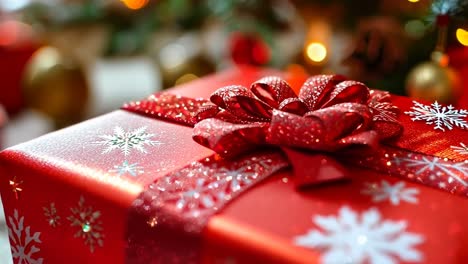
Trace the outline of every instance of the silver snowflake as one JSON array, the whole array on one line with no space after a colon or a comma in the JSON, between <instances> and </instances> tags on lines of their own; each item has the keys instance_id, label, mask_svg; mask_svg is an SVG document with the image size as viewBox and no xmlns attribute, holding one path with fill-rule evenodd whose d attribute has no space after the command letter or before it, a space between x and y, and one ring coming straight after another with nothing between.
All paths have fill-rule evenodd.
<instances>
[{"instance_id":1,"label":"silver snowflake","mask_svg":"<svg viewBox=\"0 0 468 264\"><path fill-rule=\"evenodd\" d=\"M396 157L395 156L394 161L397 166L401 166L403 165L409 168L414 167L420 168L416 172L417 175L428 171L434 174L439 177L444 174L452 179L448 178L450 183L453 178L464 186L468 186L468 184L462 176L468 177L468 162L461 162L455 163L447 162L436 157L428 158L430 157L423 157L420 159L415 159L410 157L406 158Z\"/></svg>"},{"instance_id":2,"label":"silver snowflake","mask_svg":"<svg viewBox=\"0 0 468 264\"><path fill-rule=\"evenodd\" d=\"M143 167L139 166L138 167L138 163L134 163L130 164L128 161L124 161L122 164L113 166L115 168L108 171L112 173L116 173L120 176L122 176L128 173L129 174L134 177L135 177L140 174L143 174L144 172Z\"/></svg>"},{"instance_id":3,"label":"silver snowflake","mask_svg":"<svg viewBox=\"0 0 468 264\"><path fill-rule=\"evenodd\" d=\"M463 155L468 155L468 146L463 143L460 143L460 146L451 146L452 149L456 152Z\"/></svg>"},{"instance_id":4,"label":"silver snowflake","mask_svg":"<svg viewBox=\"0 0 468 264\"><path fill-rule=\"evenodd\" d=\"M57 211L54 203L51 203L49 207L43 207L44 213L45 216L47 221L50 226L55 227L59 225L60 223L60 216L57 215Z\"/></svg>"},{"instance_id":5,"label":"silver snowflake","mask_svg":"<svg viewBox=\"0 0 468 264\"><path fill-rule=\"evenodd\" d=\"M405 221L398 221L382 220L379 211L375 209L370 209L359 215L348 207L344 206L339 211L338 216L315 216L313 219L314 223L322 230L311 230L307 233L295 238L295 243L300 246L318 249L323 251L322 261L327 264L346 263L354 263L387 264L396 263L400 260L407 262L422 261L422 254L413 247L423 242L423 237L417 234L405 232L407 225Z\"/></svg>"},{"instance_id":6,"label":"silver snowflake","mask_svg":"<svg viewBox=\"0 0 468 264\"><path fill-rule=\"evenodd\" d=\"M85 199L81 196L77 206L70 209L72 214L67 218L71 223L70 225L78 229L74 236L84 239L84 243L89 246L91 252L94 252L96 245L103 247L103 238L102 232L103 230L102 223L99 219L101 215L100 211L94 211L91 206L85 206Z\"/></svg>"},{"instance_id":7,"label":"silver snowflake","mask_svg":"<svg viewBox=\"0 0 468 264\"><path fill-rule=\"evenodd\" d=\"M43 258L39 258L32 256L37 253L41 250L35 245L41 243L40 236L41 232L35 232L31 236L30 226L24 227L24 216L20 217L18 212L15 208L14 213L14 219L9 215L9 225L8 232L10 240L13 259L17 259L15 263L20 264L43 264Z\"/></svg>"},{"instance_id":8,"label":"silver snowflake","mask_svg":"<svg viewBox=\"0 0 468 264\"><path fill-rule=\"evenodd\" d=\"M102 153L108 153L116 149L120 150L126 156L130 154L132 149L135 149L143 153L147 153L145 146L152 146L162 144L160 141L151 140L155 135L146 132L147 127L141 127L130 132L127 132L122 128L118 126L114 128L114 134L110 135L102 135L98 137L104 140L95 141L96 144L106 146Z\"/></svg>"},{"instance_id":9,"label":"silver snowflake","mask_svg":"<svg viewBox=\"0 0 468 264\"><path fill-rule=\"evenodd\" d=\"M417 203L418 201L416 196L419 192L419 190L415 188L405 188L405 182L401 181L393 185L386 181L382 180L380 185L377 183L366 183L366 187L361 192L361 193L372 196L372 202L380 202L388 200L392 205L399 205L402 200L409 203Z\"/></svg>"},{"instance_id":10,"label":"silver snowflake","mask_svg":"<svg viewBox=\"0 0 468 264\"><path fill-rule=\"evenodd\" d=\"M463 109L459 110L455 110L452 105L446 106L439 105L437 101L430 106L422 104L413 100L414 106L411 108L415 111L408 111L404 113L412 116L411 120L416 121L426 121L426 124L435 125L433 129L439 129L445 132L445 128L452 130L454 126L464 129L468 129L468 123L463 119L468 116L468 111Z\"/></svg>"}]
</instances>

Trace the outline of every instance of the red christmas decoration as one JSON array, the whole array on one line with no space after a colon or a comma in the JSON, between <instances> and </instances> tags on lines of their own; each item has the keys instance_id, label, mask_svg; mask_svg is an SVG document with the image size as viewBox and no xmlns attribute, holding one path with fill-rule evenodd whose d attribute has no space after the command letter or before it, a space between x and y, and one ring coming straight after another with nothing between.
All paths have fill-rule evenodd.
<instances>
[{"instance_id":1,"label":"red christmas decoration","mask_svg":"<svg viewBox=\"0 0 468 264\"><path fill-rule=\"evenodd\" d=\"M258 66L267 64L271 58L270 49L266 43L259 37L255 35L249 34L240 33L236 32L238 33L233 33L230 39L230 55L232 59L236 64L240 65L245 64Z\"/></svg>"}]
</instances>

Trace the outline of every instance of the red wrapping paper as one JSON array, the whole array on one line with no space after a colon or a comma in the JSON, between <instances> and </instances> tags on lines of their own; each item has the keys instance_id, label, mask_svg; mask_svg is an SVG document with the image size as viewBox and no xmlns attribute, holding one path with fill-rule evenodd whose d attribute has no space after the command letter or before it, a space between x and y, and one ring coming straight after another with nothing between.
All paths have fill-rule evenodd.
<instances>
[{"instance_id":1,"label":"red wrapping paper","mask_svg":"<svg viewBox=\"0 0 468 264\"><path fill-rule=\"evenodd\" d=\"M0 154L1 167L0 188L9 227L12 232L13 255L15 263L50 263L125 263L127 246L126 235L129 208L143 188L156 179L212 154L209 150L195 143L191 137L192 129L161 120L156 120L119 110L6 150ZM345 206L361 220L373 208L377 209L380 224L396 221L404 221L406 225L400 234L415 234L421 241L405 249L417 252L419 262L432 263L461 263L468 255L463 249L467 246L468 229L464 225L468 212L466 198L373 171L350 166L352 180L345 183L329 185L298 192L290 180L290 171L283 171L270 177L238 197L210 220L203 233L202 262L207 263L231 262L250 263L264 262L315 263L329 253L329 248L323 247L310 248L297 245L296 241L312 230L321 230L325 235L324 226L317 222L317 216L338 216ZM207 97L215 88L234 83L247 85L262 76L270 75L274 72L248 68L233 70L188 84L171 91L190 97ZM420 135L411 134L413 130L406 129L399 146L409 146L416 151L451 157L450 145L466 140L466 132L456 128L445 137L436 138L430 132L433 128L421 121L413 122L407 122L428 130L428 137L423 145ZM143 149L131 148L128 153L121 149L108 149L102 144L103 136L116 134L115 127L120 126L127 133L146 126L139 135L151 135L152 143L142 145ZM411 190L409 196L396 202L386 199L374 201L376 196L365 194L369 183L374 186L403 184L403 190ZM151 219L141 219L139 232L151 232ZM397 98L405 110L411 106L411 101L405 98ZM384 254L396 263L403 259L395 253ZM141 255L152 249L149 241L141 250ZM119 169L126 162L132 172Z\"/></svg>"}]
</instances>

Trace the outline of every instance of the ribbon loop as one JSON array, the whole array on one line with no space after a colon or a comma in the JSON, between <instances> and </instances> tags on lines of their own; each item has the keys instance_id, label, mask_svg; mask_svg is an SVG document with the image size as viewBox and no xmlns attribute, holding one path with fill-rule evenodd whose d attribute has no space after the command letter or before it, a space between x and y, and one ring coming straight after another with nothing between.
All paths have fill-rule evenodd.
<instances>
[{"instance_id":1,"label":"ribbon loop","mask_svg":"<svg viewBox=\"0 0 468 264\"><path fill-rule=\"evenodd\" d=\"M350 80L346 80L341 82L334 86L334 88L330 94L330 97L328 101L322 105L322 108L333 105L345 102L353 103L366 104L369 94L369 89L362 83Z\"/></svg>"},{"instance_id":2,"label":"ribbon loop","mask_svg":"<svg viewBox=\"0 0 468 264\"><path fill-rule=\"evenodd\" d=\"M291 98L297 98L297 96L287 82L280 78L273 76L269 76L271 77L266 77L259 80L255 82L251 85L251 90L255 96L272 107L273 108L278 108L281 103L285 100Z\"/></svg>"},{"instance_id":3,"label":"ribbon loop","mask_svg":"<svg viewBox=\"0 0 468 264\"><path fill-rule=\"evenodd\" d=\"M285 112L294 113L299 115L303 115L309 111L308 107L298 98L288 98L284 100L283 100L279 106L278 109Z\"/></svg>"},{"instance_id":4,"label":"ribbon loop","mask_svg":"<svg viewBox=\"0 0 468 264\"><path fill-rule=\"evenodd\" d=\"M306 81L301 88L299 95L299 98L308 106L310 110L315 110L321 108L322 105L329 100L329 96L335 85L347 79L343 76L339 75L316 75L318 76L313 76L306 80Z\"/></svg>"},{"instance_id":5,"label":"ribbon loop","mask_svg":"<svg viewBox=\"0 0 468 264\"><path fill-rule=\"evenodd\" d=\"M192 136L196 142L211 149L220 154L227 157L232 157L248 151L264 143L266 125L257 123L239 124L231 125L233 124L216 118L211 118L199 122L194 128Z\"/></svg>"},{"instance_id":6,"label":"ribbon loop","mask_svg":"<svg viewBox=\"0 0 468 264\"><path fill-rule=\"evenodd\" d=\"M220 108L225 110L229 112L239 120L256 121L263 121L268 120L271 115L271 107L267 104L255 98L254 94L249 90L245 87L241 86L228 86L219 89L211 95L210 100L216 105Z\"/></svg>"}]
</instances>

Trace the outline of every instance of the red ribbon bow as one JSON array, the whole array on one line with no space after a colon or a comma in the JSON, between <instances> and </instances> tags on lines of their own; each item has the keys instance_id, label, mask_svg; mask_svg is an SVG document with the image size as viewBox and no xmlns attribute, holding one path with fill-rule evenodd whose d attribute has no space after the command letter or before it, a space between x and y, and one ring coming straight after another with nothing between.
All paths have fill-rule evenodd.
<instances>
[{"instance_id":1,"label":"red ribbon bow","mask_svg":"<svg viewBox=\"0 0 468 264\"><path fill-rule=\"evenodd\" d=\"M400 135L403 127L397 121L398 108L390 103L390 96L387 92L371 91L362 83L346 79L339 75L320 75L309 78L302 87L298 97L285 81L277 77L266 77L252 84L250 90L242 86L228 86L219 89L211 95L210 100L215 104L206 106L195 115L199 121L194 127L193 136L194 140L224 156L233 156L250 151L260 145L278 146L286 153L293 167L296 177L296 182L299 186L344 178L345 174L344 169L330 156L338 154L338 151L356 145L377 147L380 140L383 140Z\"/></svg>"}]
</instances>

